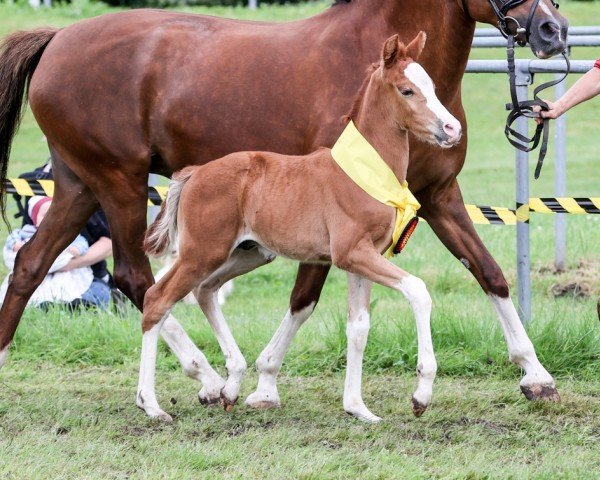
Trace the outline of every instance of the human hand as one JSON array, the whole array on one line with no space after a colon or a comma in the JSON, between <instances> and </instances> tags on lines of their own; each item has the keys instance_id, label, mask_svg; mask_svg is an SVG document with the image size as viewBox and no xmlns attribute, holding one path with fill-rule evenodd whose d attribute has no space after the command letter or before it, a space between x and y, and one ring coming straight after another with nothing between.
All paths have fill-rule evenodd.
<instances>
[{"instance_id":1,"label":"human hand","mask_svg":"<svg viewBox=\"0 0 600 480\"><path fill-rule=\"evenodd\" d=\"M71 247L70 247L66 250L74 257L79 257L81 254L78 248L77 248L73 246Z\"/></svg>"},{"instance_id":2,"label":"human hand","mask_svg":"<svg viewBox=\"0 0 600 480\"><path fill-rule=\"evenodd\" d=\"M555 119L561 116L564 112L564 110L559 102L553 102L546 100L544 100L548 106L548 111L542 111L541 107L537 106L533 108L534 112L540 113L540 117L535 119L537 124L542 124L545 119Z\"/></svg>"},{"instance_id":3,"label":"human hand","mask_svg":"<svg viewBox=\"0 0 600 480\"><path fill-rule=\"evenodd\" d=\"M26 242L18 241L18 243L17 241L13 247L13 252L16 252L20 250L25 243Z\"/></svg>"}]
</instances>

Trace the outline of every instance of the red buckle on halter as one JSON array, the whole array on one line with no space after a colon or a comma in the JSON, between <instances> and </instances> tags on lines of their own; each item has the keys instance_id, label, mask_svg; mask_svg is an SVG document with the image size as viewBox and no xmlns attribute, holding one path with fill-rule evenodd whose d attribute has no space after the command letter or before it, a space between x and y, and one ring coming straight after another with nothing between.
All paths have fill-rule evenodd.
<instances>
[{"instance_id":1,"label":"red buckle on halter","mask_svg":"<svg viewBox=\"0 0 600 480\"><path fill-rule=\"evenodd\" d=\"M398 254L402 252L408 242L408 241L418 225L419 219L418 217L413 217L409 222L405 228L400 236L396 245L393 251L394 254Z\"/></svg>"}]
</instances>

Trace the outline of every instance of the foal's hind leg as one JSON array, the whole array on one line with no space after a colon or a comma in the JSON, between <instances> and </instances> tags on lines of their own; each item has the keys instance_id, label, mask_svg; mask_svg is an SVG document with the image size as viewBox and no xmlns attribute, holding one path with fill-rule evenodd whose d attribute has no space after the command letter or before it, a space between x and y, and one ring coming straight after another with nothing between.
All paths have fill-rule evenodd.
<instances>
[{"instance_id":1,"label":"foal's hind leg","mask_svg":"<svg viewBox=\"0 0 600 480\"><path fill-rule=\"evenodd\" d=\"M272 339L259 356L256 362L256 366L259 376L257 389L247 397L245 403L254 408L276 408L280 406L280 399L276 383L277 376L279 372L284 358L294 336L302 325L311 315L317 303L330 267L326 265L300 264L295 285L290 300L290 307Z\"/></svg>"},{"instance_id":2,"label":"foal's hind leg","mask_svg":"<svg viewBox=\"0 0 600 480\"><path fill-rule=\"evenodd\" d=\"M334 254L334 264L342 269L366 278L372 281L391 288L402 293L410 303L416 319L418 344L418 354L417 365L418 385L412 399L413 411L417 418L423 414L431 401L433 383L436 375L437 365L434 354L430 330L431 298L423 281L409 274L384 258L369 243L365 242L350 251L346 248L337 248ZM354 374L354 384L359 382L358 376L361 372L357 368L353 373L348 369L347 376ZM356 392L351 391L347 388L344 394L345 400L348 396L356 396ZM347 380L346 387L351 383Z\"/></svg>"},{"instance_id":3,"label":"foal's hind leg","mask_svg":"<svg viewBox=\"0 0 600 480\"><path fill-rule=\"evenodd\" d=\"M33 293L42 281L56 258L73 240L83 227L87 220L97 207L97 201L92 193L58 158L54 158L53 167L55 186L53 201L47 214L34 237L22 247L17 256L13 273L4 301L0 310L0 367L5 363L8 349L27 303Z\"/></svg>"},{"instance_id":4,"label":"foal's hind leg","mask_svg":"<svg viewBox=\"0 0 600 480\"><path fill-rule=\"evenodd\" d=\"M238 347L221 310L218 300L218 291L224 283L268 263L274 259L275 255L260 246L256 246L248 250L239 249L234 250L228 260L197 288L194 293L216 336L226 360L226 367L229 374L221 395L222 402L228 411L237 401L243 376L247 367L246 361Z\"/></svg>"},{"instance_id":5,"label":"foal's hind leg","mask_svg":"<svg viewBox=\"0 0 600 480\"><path fill-rule=\"evenodd\" d=\"M147 186L144 180L135 185L133 177L127 179L133 183L110 187L119 191L119 195L100 198L110 224L113 244L115 264L115 281L117 285L141 311L145 292L154 282L149 261L142 248L143 238L146 227L147 201ZM161 335L171 350L177 356L185 375L202 383L203 387L198 394L200 402L204 404L218 403L220 399L220 392L225 383L219 374L212 368L204 355L191 340L182 327L170 313L164 321Z\"/></svg>"},{"instance_id":6,"label":"foal's hind leg","mask_svg":"<svg viewBox=\"0 0 600 480\"><path fill-rule=\"evenodd\" d=\"M138 388L136 400L136 404L147 413L149 417L169 422L173 419L161 409L156 398L155 389L155 369L157 350L157 343L161 328L170 311L174 304L190 292L198 282L198 274L191 268L184 266L178 261L160 281L148 289L144 301L142 329L143 335Z\"/></svg>"}]
</instances>

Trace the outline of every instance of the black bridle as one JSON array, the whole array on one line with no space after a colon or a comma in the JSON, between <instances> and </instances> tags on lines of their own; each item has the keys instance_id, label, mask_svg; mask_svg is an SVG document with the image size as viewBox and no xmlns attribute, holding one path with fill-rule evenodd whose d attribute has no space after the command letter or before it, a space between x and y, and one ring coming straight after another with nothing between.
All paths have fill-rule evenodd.
<instances>
[{"instance_id":1,"label":"black bridle","mask_svg":"<svg viewBox=\"0 0 600 480\"><path fill-rule=\"evenodd\" d=\"M519 101L516 88L515 43L524 46L529 42L531 27L540 0L533 0L525 28L520 24L518 20L508 14L510 10L524 3L529 0L488 0L498 19L498 27L503 36L508 39L507 54L510 89L512 103L505 106L509 111L505 128L505 134L509 142L516 148L524 152L530 152L536 149L541 142L541 146L534 177L538 180L547 151L550 128L549 119L543 119L542 123L537 125L534 135L530 138L516 131L512 126L521 117L536 119L541 118L541 113L535 111L537 106L542 111L549 111L549 105L539 98L539 94L545 89L555 86L566 78L570 70L570 63L566 52L561 53L567 64L566 73L562 78L541 84L534 89L534 100ZM466 0L462 0L463 9L466 15L471 18ZM509 26L511 22L516 26L515 33L511 33ZM558 8L559 4L552 0L553 7Z\"/></svg>"}]
</instances>

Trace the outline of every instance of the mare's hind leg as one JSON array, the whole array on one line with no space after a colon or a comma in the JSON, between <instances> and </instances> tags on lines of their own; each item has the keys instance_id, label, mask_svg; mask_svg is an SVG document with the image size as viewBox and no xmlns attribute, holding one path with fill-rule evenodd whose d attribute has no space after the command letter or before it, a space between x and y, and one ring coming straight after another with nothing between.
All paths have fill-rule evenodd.
<instances>
[{"instance_id":1,"label":"mare's hind leg","mask_svg":"<svg viewBox=\"0 0 600 480\"><path fill-rule=\"evenodd\" d=\"M113 244L115 267L114 277L117 285L141 311L145 293L154 281L149 261L142 248L143 238L146 227L147 201L147 186L144 180L136 184L111 185L111 189L119 191L119 196L112 196L100 199L110 224ZM204 355L191 340L183 328L173 316L169 314L164 321L161 335L170 349L177 357L186 375L202 383L203 386L198 395L201 404L212 404L220 402L220 393L226 381L212 368Z\"/></svg>"},{"instance_id":2,"label":"mare's hind leg","mask_svg":"<svg viewBox=\"0 0 600 480\"><path fill-rule=\"evenodd\" d=\"M237 400L242 380L247 367L246 361L238 347L221 310L218 300L218 293L221 286L231 279L249 272L272 261L276 256L261 246L255 245L248 249L238 248L234 250L228 260L220 267L194 291L196 298L215 334L225 358L228 375L226 383L221 393L221 399L226 410L230 410Z\"/></svg>"},{"instance_id":3,"label":"mare's hind leg","mask_svg":"<svg viewBox=\"0 0 600 480\"><path fill-rule=\"evenodd\" d=\"M34 237L22 247L17 256L13 273L4 301L0 310L0 367L5 363L8 349L27 303L33 293L45 277L55 259L73 240L83 227L98 205L93 193L55 156L53 163L55 186L53 201L47 214Z\"/></svg>"},{"instance_id":4,"label":"mare's hind leg","mask_svg":"<svg viewBox=\"0 0 600 480\"><path fill-rule=\"evenodd\" d=\"M142 326L143 335L138 387L136 399L137 406L145 411L149 417L169 422L173 419L161 409L158 403L155 392L155 370L158 338L162 326L174 304L190 292L197 284L199 280L198 274L194 270L193 266L185 266L179 260L159 282L148 289L145 296Z\"/></svg>"}]
</instances>

